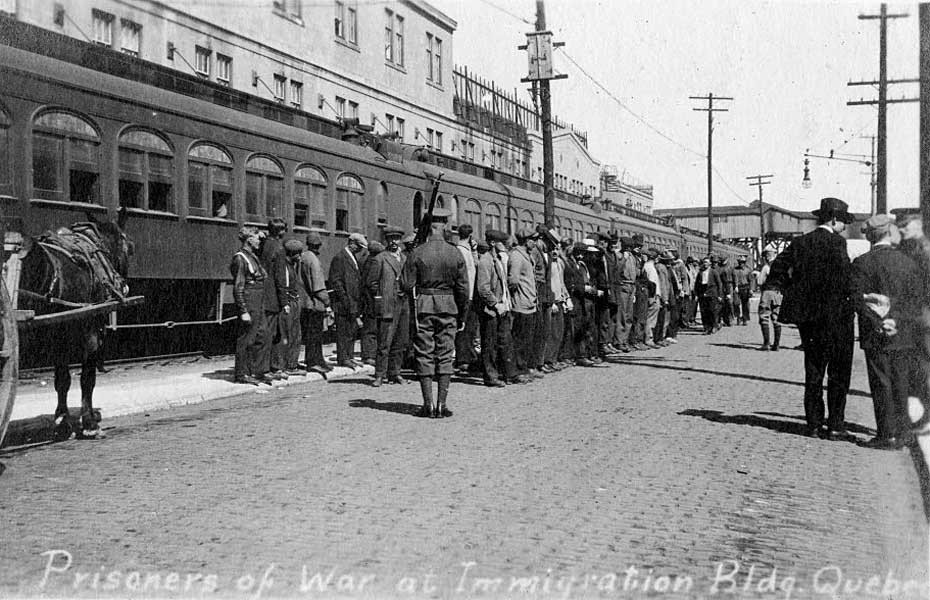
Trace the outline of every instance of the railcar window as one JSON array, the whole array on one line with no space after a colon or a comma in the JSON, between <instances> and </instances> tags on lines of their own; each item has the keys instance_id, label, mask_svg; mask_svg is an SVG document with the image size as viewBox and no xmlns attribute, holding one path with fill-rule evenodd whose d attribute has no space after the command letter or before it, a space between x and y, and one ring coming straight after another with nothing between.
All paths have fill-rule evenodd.
<instances>
[{"instance_id":1,"label":"railcar window","mask_svg":"<svg viewBox=\"0 0 930 600\"><path fill-rule=\"evenodd\" d=\"M517 232L519 228L518 223L518 214L516 209L510 208L508 211L508 233L513 234Z\"/></svg>"},{"instance_id":2,"label":"railcar window","mask_svg":"<svg viewBox=\"0 0 930 600\"><path fill-rule=\"evenodd\" d=\"M522 214L521 225L526 228L533 228L534 224L534 219L532 213L528 210L524 210Z\"/></svg>"},{"instance_id":3,"label":"railcar window","mask_svg":"<svg viewBox=\"0 0 930 600\"><path fill-rule=\"evenodd\" d=\"M250 158L246 164L246 196L245 201L246 217L258 220L269 219L277 217L284 218L284 185L283 170L281 166L269 157L258 155Z\"/></svg>"},{"instance_id":4,"label":"railcar window","mask_svg":"<svg viewBox=\"0 0 930 600\"><path fill-rule=\"evenodd\" d=\"M475 239L483 239L482 219L481 208L480 204L475 199L467 199L464 206L464 223L471 225L475 234Z\"/></svg>"},{"instance_id":5,"label":"railcar window","mask_svg":"<svg viewBox=\"0 0 930 600\"><path fill-rule=\"evenodd\" d=\"M387 204L389 196L387 184L382 181L379 185L377 190L376 203L377 221L379 225L385 225L388 223L387 210Z\"/></svg>"},{"instance_id":6,"label":"railcar window","mask_svg":"<svg viewBox=\"0 0 930 600\"><path fill-rule=\"evenodd\" d=\"M0 109L0 185L6 184L10 184L10 160L11 156L9 150L9 132L10 122L9 118L5 112Z\"/></svg>"},{"instance_id":7,"label":"railcar window","mask_svg":"<svg viewBox=\"0 0 930 600\"><path fill-rule=\"evenodd\" d=\"M487 229L501 230L501 209L497 204L489 202L485 207L485 225Z\"/></svg>"},{"instance_id":8,"label":"railcar window","mask_svg":"<svg viewBox=\"0 0 930 600\"><path fill-rule=\"evenodd\" d=\"M313 166L305 166L297 169L295 176L294 225L298 227L316 227L325 229L327 224L326 213L324 202L327 180L323 172Z\"/></svg>"},{"instance_id":9,"label":"railcar window","mask_svg":"<svg viewBox=\"0 0 930 600\"><path fill-rule=\"evenodd\" d=\"M358 178L350 174L343 174L336 180L336 230L346 232L362 232L364 223L362 216L364 193L364 186Z\"/></svg>"},{"instance_id":10,"label":"railcar window","mask_svg":"<svg viewBox=\"0 0 930 600\"><path fill-rule=\"evenodd\" d=\"M423 204L423 195L419 192L414 193L413 206L413 227L416 228L418 227L421 221L424 209Z\"/></svg>"},{"instance_id":11,"label":"railcar window","mask_svg":"<svg viewBox=\"0 0 930 600\"><path fill-rule=\"evenodd\" d=\"M233 204L232 166L233 162L230 156L220 147L210 144L199 144L191 148L189 155L188 204L191 213L197 215L208 215L220 218L232 218Z\"/></svg>"},{"instance_id":12,"label":"railcar window","mask_svg":"<svg viewBox=\"0 0 930 600\"><path fill-rule=\"evenodd\" d=\"M120 206L166 212L173 211L173 188L174 166L172 149L166 141L157 135L147 131L134 129L125 131L119 138L119 198Z\"/></svg>"},{"instance_id":13,"label":"railcar window","mask_svg":"<svg viewBox=\"0 0 930 600\"><path fill-rule=\"evenodd\" d=\"M99 203L99 153L100 139L94 126L82 118L69 113L48 111L36 117L33 124L33 184L35 196L43 199L90 203Z\"/></svg>"}]
</instances>

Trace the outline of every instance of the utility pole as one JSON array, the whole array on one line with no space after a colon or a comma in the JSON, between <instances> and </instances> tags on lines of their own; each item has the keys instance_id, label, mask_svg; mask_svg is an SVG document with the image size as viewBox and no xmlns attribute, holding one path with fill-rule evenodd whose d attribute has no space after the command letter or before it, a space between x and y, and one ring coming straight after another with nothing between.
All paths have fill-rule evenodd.
<instances>
[{"instance_id":1,"label":"utility pole","mask_svg":"<svg viewBox=\"0 0 930 600\"><path fill-rule=\"evenodd\" d=\"M919 70L921 83L919 92L920 110L919 134L920 156L920 186L919 195L923 226L925 235L930 231L930 163L930 105L930 5L922 2L919 6L919 29L920 33Z\"/></svg>"},{"instance_id":2,"label":"utility pole","mask_svg":"<svg viewBox=\"0 0 930 600\"><path fill-rule=\"evenodd\" d=\"M859 136L863 139L871 139L871 145L870 186L871 190L871 214L873 215L877 214L877 200L876 157L876 136L872 135L870 136Z\"/></svg>"},{"instance_id":3,"label":"utility pole","mask_svg":"<svg viewBox=\"0 0 930 600\"><path fill-rule=\"evenodd\" d=\"M859 15L859 20L871 20L878 19L880 27L879 52L879 81L870 81L848 82L849 86L878 85L878 99L867 101L862 100L847 102L847 105L878 105L876 172L876 195L874 212L881 213L887 212L887 189L886 185L887 145L886 121L887 117L887 105L891 103L910 102L916 102L918 99L887 99L887 89L889 84L918 82L920 79L901 79L889 80L887 74L887 23L888 19L904 18L908 17L908 13L888 14L886 4L882 2L879 15Z\"/></svg>"},{"instance_id":4,"label":"utility pole","mask_svg":"<svg viewBox=\"0 0 930 600\"><path fill-rule=\"evenodd\" d=\"M537 12L536 31L527 34L527 44L517 48L528 50L529 76L520 80L522 82L532 82L534 88L539 90L543 144L544 221L549 228L554 227L555 213L554 169L552 143L552 125L550 80L567 78L565 74L553 74L552 47L562 47L565 43L552 43L552 33L546 30L545 8L543 0L537 0L536 5Z\"/></svg>"},{"instance_id":5,"label":"utility pole","mask_svg":"<svg viewBox=\"0 0 930 600\"><path fill-rule=\"evenodd\" d=\"M707 108L693 108L694 111L704 112L708 112L708 139L707 162L707 173L708 231L707 235L708 245L708 254L712 254L713 244L713 224L712 201L712 150L713 112L727 112L729 109L721 108L714 108L713 104L715 99L719 101L733 101L731 97L714 96L711 92L706 96L690 96L689 98L693 100L707 100Z\"/></svg>"},{"instance_id":6,"label":"utility pole","mask_svg":"<svg viewBox=\"0 0 930 600\"><path fill-rule=\"evenodd\" d=\"M749 185L758 188L759 200L759 245L758 249L759 253L757 257L757 264L761 264L762 255L764 250L764 237L765 233L764 220L763 195L763 186L771 184L771 179L774 175L753 175L745 178L752 181Z\"/></svg>"}]
</instances>

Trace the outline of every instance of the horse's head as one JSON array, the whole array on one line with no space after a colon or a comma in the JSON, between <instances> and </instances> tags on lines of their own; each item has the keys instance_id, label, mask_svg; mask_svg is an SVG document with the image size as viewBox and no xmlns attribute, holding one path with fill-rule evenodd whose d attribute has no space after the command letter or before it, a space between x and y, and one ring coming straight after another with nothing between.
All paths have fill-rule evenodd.
<instances>
[{"instance_id":1,"label":"horse's head","mask_svg":"<svg viewBox=\"0 0 930 600\"><path fill-rule=\"evenodd\" d=\"M128 212L125 207L121 207L118 213L117 221L97 221L91 213L87 213L88 218L96 227L108 251L114 267L121 276L126 278L128 274L129 259L134 253L134 245L125 232L124 227L128 217Z\"/></svg>"}]
</instances>

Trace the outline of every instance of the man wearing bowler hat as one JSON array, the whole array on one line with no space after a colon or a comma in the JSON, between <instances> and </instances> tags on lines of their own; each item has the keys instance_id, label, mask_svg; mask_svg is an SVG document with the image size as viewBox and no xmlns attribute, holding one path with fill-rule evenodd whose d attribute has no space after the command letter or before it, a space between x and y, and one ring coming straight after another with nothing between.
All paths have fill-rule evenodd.
<instances>
[{"instance_id":1,"label":"man wearing bowler hat","mask_svg":"<svg viewBox=\"0 0 930 600\"><path fill-rule=\"evenodd\" d=\"M405 383L400 374L402 356L406 343L409 324L409 307L406 293L401 289L400 281L402 274L403 264L399 245L404 232L401 228L389 225L384 228L385 250L374 256L366 271L366 280L365 284L371 295L371 311L376 321L377 344L374 379L371 386L380 387L386 377L392 383Z\"/></svg>"},{"instance_id":2,"label":"man wearing bowler hat","mask_svg":"<svg viewBox=\"0 0 930 600\"><path fill-rule=\"evenodd\" d=\"M456 330L465 312L468 300L468 278L464 259L457 249L445 241L445 231L452 211L438 207L433 213L429 241L415 248L404 264L402 286L404 292L414 294L414 313L417 330L414 341L416 372L420 382L423 406L419 416L437 418L453 416L446 405L453 369ZM433 402L432 385L435 376L438 385L436 403Z\"/></svg>"},{"instance_id":3,"label":"man wearing bowler hat","mask_svg":"<svg viewBox=\"0 0 930 600\"><path fill-rule=\"evenodd\" d=\"M805 380L804 406L809 435L833 439L846 438L845 415L846 397L850 382L854 339L853 304L850 295L851 269L846 240L841 234L854 219L844 201L830 197L822 199L818 210L812 211L818 222L816 229L795 239L772 263L769 277L785 292L779 318L780 322L797 324L804 350ZM823 379L827 375L827 414L825 419L822 389Z\"/></svg>"}]
</instances>

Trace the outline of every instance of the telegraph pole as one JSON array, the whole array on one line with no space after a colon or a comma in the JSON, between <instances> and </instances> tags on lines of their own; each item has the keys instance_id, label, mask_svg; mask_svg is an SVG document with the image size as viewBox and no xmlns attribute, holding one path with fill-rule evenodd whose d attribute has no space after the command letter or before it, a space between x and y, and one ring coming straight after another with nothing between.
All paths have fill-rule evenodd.
<instances>
[{"instance_id":1,"label":"telegraph pole","mask_svg":"<svg viewBox=\"0 0 930 600\"><path fill-rule=\"evenodd\" d=\"M713 244L713 224L712 201L712 150L713 112L727 112L729 109L713 107L714 100L723 101L731 101L734 99L730 97L714 96L711 92L706 96L690 96L689 98L693 100L706 100L708 104L706 108L693 108L694 111L704 112L708 112L708 139L707 162L707 173L708 231L707 235L708 245L708 254L712 254Z\"/></svg>"},{"instance_id":2,"label":"telegraph pole","mask_svg":"<svg viewBox=\"0 0 930 600\"><path fill-rule=\"evenodd\" d=\"M887 213L887 191L886 182L887 150L887 134L886 130L887 110L887 105L891 103L910 102L916 102L918 99L887 99L887 89L889 84L918 82L920 79L901 79L889 80L887 76L887 20L908 17L908 13L888 14L886 4L882 2L879 15L859 15L859 20L879 20L880 29L879 50L879 81L870 81L848 82L849 86L878 85L878 99L874 101L866 101L862 100L847 102L847 105L878 105L876 172L876 191L874 212L879 213Z\"/></svg>"},{"instance_id":3,"label":"telegraph pole","mask_svg":"<svg viewBox=\"0 0 930 600\"><path fill-rule=\"evenodd\" d=\"M774 175L753 175L745 178L748 180L756 180L748 184L758 188L759 200L759 253L757 258L760 260L757 264L761 264L761 258L764 250L764 236L765 232L764 223L763 194L763 186L771 184L771 179Z\"/></svg>"},{"instance_id":4,"label":"telegraph pole","mask_svg":"<svg viewBox=\"0 0 930 600\"><path fill-rule=\"evenodd\" d=\"M877 214L876 189L877 191L876 166L876 136L872 135L868 136L859 136L863 139L871 139L871 154L870 177L871 199L871 214L873 215Z\"/></svg>"},{"instance_id":5,"label":"telegraph pole","mask_svg":"<svg viewBox=\"0 0 930 600\"><path fill-rule=\"evenodd\" d=\"M920 185L919 196L925 236L930 232L930 163L930 105L930 5L922 2L919 6L919 27L920 33L919 70L921 82L919 95L920 107L919 137L920 143Z\"/></svg>"},{"instance_id":6,"label":"telegraph pole","mask_svg":"<svg viewBox=\"0 0 930 600\"><path fill-rule=\"evenodd\" d=\"M536 31L527 34L527 44L517 48L528 50L529 72L528 77L522 78L520 82L532 82L534 89L539 91L543 145L544 220L548 228L554 227L555 217L554 167L553 163L550 80L567 78L566 74L554 74L552 56L552 47L563 47L564 43L552 42L552 33L546 30L545 8L543 0L537 0L536 5L537 10Z\"/></svg>"}]
</instances>

